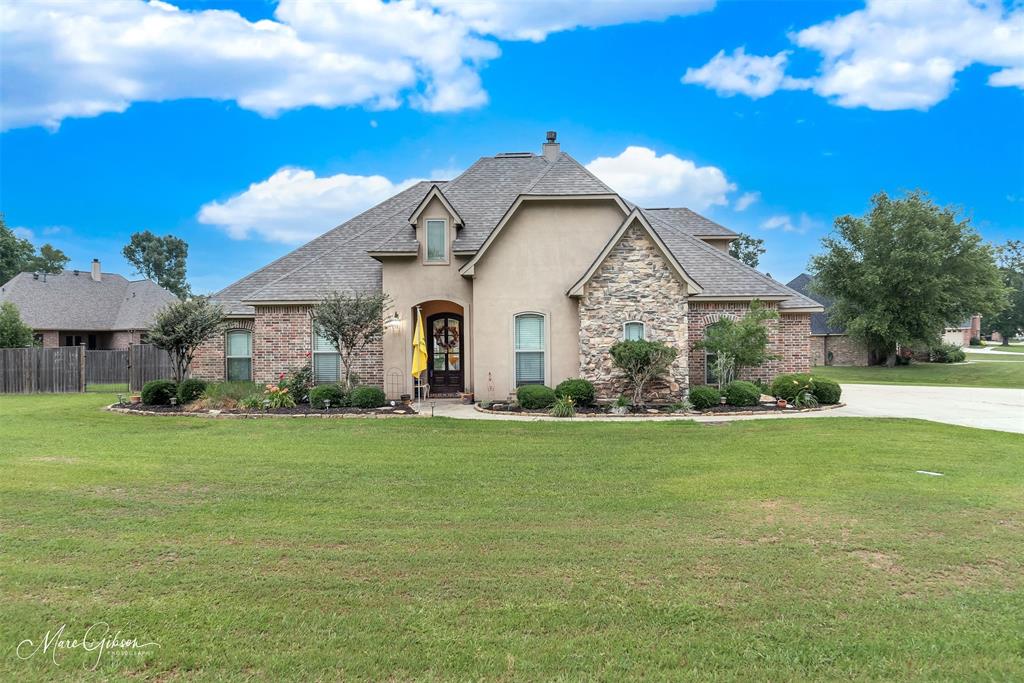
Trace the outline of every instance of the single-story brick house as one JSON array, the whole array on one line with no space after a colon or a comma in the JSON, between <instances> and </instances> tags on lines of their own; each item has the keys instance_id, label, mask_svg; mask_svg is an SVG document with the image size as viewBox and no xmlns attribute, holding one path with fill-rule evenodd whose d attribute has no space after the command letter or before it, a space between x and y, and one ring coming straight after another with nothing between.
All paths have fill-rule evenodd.
<instances>
[{"instance_id":1,"label":"single-story brick house","mask_svg":"<svg viewBox=\"0 0 1024 683\"><path fill-rule=\"evenodd\" d=\"M598 179L560 148L552 132L540 153L505 153L480 159L454 180L420 182L213 295L230 316L229 330L200 349L192 370L196 377L267 380L312 358L317 381L333 381L339 377L339 359L328 341L315 336L308 310L328 291L382 290L392 298L382 341L359 359L354 369L364 382L381 386L390 398L413 393L411 370L412 337L417 308L425 319L430 366L426 378L433 396L472 391L479 400L502 399L527 382L554 386L567 377L592 379L604 399L616 396L622 388L607 351L616 340L627 338L662 340L681 350L668 379L657 391L663 398L685 396L689 386L706 382L708 364L704 353L693 348L707 326L727 316L742 316L755 298L781 314L771 325L771 349L780 358L745 373L750 378L768 379L778 373L810 370L810 316L823 310L820 304L732 258L726 252L736 233L685 208L640 208Z\"/></svg>"},{"instance_id":2,"label":"single-story brick house","mask_svg":"<svg viewBox=\"0 0 1024 683\"><path fill-rule=\"evenodd\" d=\"M165 306L178 300L174 294L147 279L131 281L118 274L102 272L99 260L94 259L90 271L66 270L59 273L20 273L0 287L0 302L10 301L15 304L24 323L33 329L38 343L47 348L62 346L85 346L89 349L126 349L129 345L139 343L158 311Z\"/></svg>"},{"instance_id":3,"label":"single-story brick house","mask_svg":"<svg viewBox=\"0 0 1024 683\"><path fill-rule=\"evenodd\" d=\"M791 288L820 303L824 307L824 312L811 314L811 353L813 365L866 366L882 360L873 358L871 352L862 344L849 336L845 328L828 322L828 310L833 303L830 299L812 290L812 277L805 272L786 284ZM942 342L961 346L968 346L972 338L980 338L981 315L976 315L962 323L945 328L942 335Z\"/></svg>"}]
</instances>

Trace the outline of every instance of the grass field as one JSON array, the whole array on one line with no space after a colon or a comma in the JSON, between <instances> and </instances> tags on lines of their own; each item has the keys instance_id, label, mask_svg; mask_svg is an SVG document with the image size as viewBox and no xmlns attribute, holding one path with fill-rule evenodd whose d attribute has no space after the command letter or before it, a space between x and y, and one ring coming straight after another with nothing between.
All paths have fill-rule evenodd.
<instances>
[{"instance_id":1,"label":"grass field","mask_svg":"<svg viewBox=\"0 0 1024 683\"><path fill-rule=\"evenodd\" d=\"M1016 343L1004 346L1001 344L994 344L986 342L984 345L993 349L993 350L1004 351L1015 353L1024 353L1024 344Z\"/></svg>"},{"instance_id":2,"label":"grass field","mask_svg":"<svg viewBox=\"0 0 1024 683\"><path fill-rule=\"evenodd\" d=\"M654 680L928 679L1024 679L1024 436L913 421L828 418L705 425L692 423L583 424L451 421L442 419L226 421L128 416L100 412L103 395L0 397L0 631L2 680L104 679L405 680L560 680L643 678ZM100 656L76 651L18 659L14 646L66 624L65 637L79 636L95 622L106 622L125 637L158 643L139 657Z\"/></svg>"},{"instance_id":3,"label":"grass field","mask_svg":"<svg viewBox=\"0 0 1024 683\"><path fill-rule=\"evenodd\" d=\"M882 366L858 367L820 366L814 368L814 374L830 378L842 383L928 385L1007 388L1024 388L1024 363L1014 362L1016 357L975 354L968 354L968 364L917 363L889 368Z\"/></svg>"}]
</instances>

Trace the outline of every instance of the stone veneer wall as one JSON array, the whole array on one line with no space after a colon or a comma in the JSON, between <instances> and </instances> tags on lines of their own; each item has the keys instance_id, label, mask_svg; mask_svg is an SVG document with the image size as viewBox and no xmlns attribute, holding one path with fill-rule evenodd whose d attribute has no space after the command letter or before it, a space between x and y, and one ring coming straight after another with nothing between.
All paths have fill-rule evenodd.
<instances>
[{"instance_id":1,"label":"stone veneer wall","mask_svg":"<svg viewBox=\"0 0 1024 683\"><path fill-rule=\"evenodd\" d=\"M221 382L225 375L225 353L226 331L244 329L253 331L253 379L259 383L275 382L281 372L300 367L309 360L312 347L312 323L309 313L309 305L258 306L253 319L231 319L224 334L219 335L200 347L195 356L192 367L193 376ZM365 350L354 362L354 370L363 384L383 387L383 343L379 341Z\"/></svg>"},{"instance_id":2,"label":"stone veneer wall","mask_svg":"<svg viewBox=\"0 0 1024 683\"><path fill-rule=\"evenodd\" d=\"M656 400L678 400L685 396L688 389L687 297L684 285L677 279L657 248L643 229L635 224L627 230L585 287L579 302L580 330L580 376L593 382L599 399L613 399L626 390L622 375L613 367L609 349L614 343L622 339L624 322L643 321L647 340L662 341L681 351L666 380L650 385L649 395Z\"/></svg>"},{"instance_id":3,"label":"stone veneer wall","mask_svg":"<svg viewBox=\"0 0 1024 683\"><path fill-rule=\"evenodd\" d=\"M738 378L747 380L770 381L776 374L811 371L811 357L810 314L783 314L778 319L766 322L769 327L769 352L781 358L769 361L760 367L744 369ZM689 377L691 386L705 384L705 352L691 347L704 338L704 328L725 316L743 317L749 309L749 302L707 302L691 301L689 312L689 336L691 344L689 356L690 373ZM777 309L777 304L773 302L764 302L765 307Z\"/></svg>"}]
</instances>

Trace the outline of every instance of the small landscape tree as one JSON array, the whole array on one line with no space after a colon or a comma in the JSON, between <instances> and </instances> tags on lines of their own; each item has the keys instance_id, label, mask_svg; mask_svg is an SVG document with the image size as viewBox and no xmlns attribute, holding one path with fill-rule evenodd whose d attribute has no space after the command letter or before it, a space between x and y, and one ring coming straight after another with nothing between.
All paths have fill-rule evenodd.
<instances>
[{"instance_id":1,"label":"small landscape tree","mask_svg":"<svg viewBox=\"0 0 1024 683\"><path fill-rule=\"evenodd\" d=\"M149 342L168 352L174 364L176 381L180 383L183 379L199 346L223 330L224 314L220 306L211 302L205 297L197 297L168 305L157 314L148 335Z\"/></svg>"},{"instance_id":2,"label":"small landscape tree","mask_svg":"<svg viewBox=\"0 0 1024 683\"><path fill-rule=\"evenodd\" d=\"M312 309L311 315L316 332L331 342L337 350L342 362L344 383L347 388L352 388L353 361L363 349L380 339L383 333L383 315L391 300L386 293L360 292L350 295L337 292L333 292L322 299L320 303Z\"/></svg>"},{"instance_id":3,"label":"small landscape tree","mask_svg":"<svg viewBox=\"0 0 1024 683\"><path fill-rule=\"evenodd\" d=\"M731 359L731 374L738 375L742 369L759 366L778 357L768 352L769 329L765 322L780 317L775 310L767 308L759 301L755 300L751 304L746 315L739 319L723 318L705 328L703 339L693 346L716 355L716 360ZM722 372L716 369L719 374L719 382L723 384Z\"/></svg>"},{"instance_id":4,"label":"small landscape tree","mask_svg":"<svg viewBox=\"0 0 1024 683\"><path fill-rule=\"evenodd\" d=\"M10 301L0 304L0 348L24 348L33 346L33 330L22 321L17 307Z\"/></svg>"},{"instance_id":5,"label":"small landscape tree","mask_svg":"<svg viewBox=\"0 0 1024 683\"><path fill-rule=\"evenodd\" d=\"M956 210L937 206L923 191L914 191L896 200L881 192L873 197L871 210L863 217L843 216L835 220L833 234L821 241L826 251L810 260L815 290L833 299L829 322L845 327L850 335L864 342L891 367L896 364L898 347L916 344L930 345L948 324L964 320L976 312L986 316L1006 307L1005 290L991 250L966 219L959 219Z\"/></svg>"},{"instance_id":6,"label":"small landscape tree","mask_svg":"<svg viewBox=\"0 0 1024 683\"><path fill-rule=\"evenodd\" d=\"M647 385L653 380L665 374L678 355L678 350L661 342L643 340L619 341L611 347L610 351L615 367L623 372L631 389L633 405L645 406L644 392Z\"/></svg>"}]
</instances>

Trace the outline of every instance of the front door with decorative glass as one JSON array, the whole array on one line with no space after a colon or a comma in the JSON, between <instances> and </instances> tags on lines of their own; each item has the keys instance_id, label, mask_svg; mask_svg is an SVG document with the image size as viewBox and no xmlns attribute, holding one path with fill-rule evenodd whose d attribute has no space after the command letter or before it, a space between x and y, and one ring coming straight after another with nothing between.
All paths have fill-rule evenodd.
<instances>
[{"instance_id":1,"label":"front door with decorative glass","mask_svg":"<svg viewBox=\"0 0 1024 683\"><path fill-rule=\"evenodd\" d=\"M464 390L463 317L456 314L443 313L430 316L427 320L428 381L432 395L445 394L455 394Z\"/></svg>"}]
</instances>

